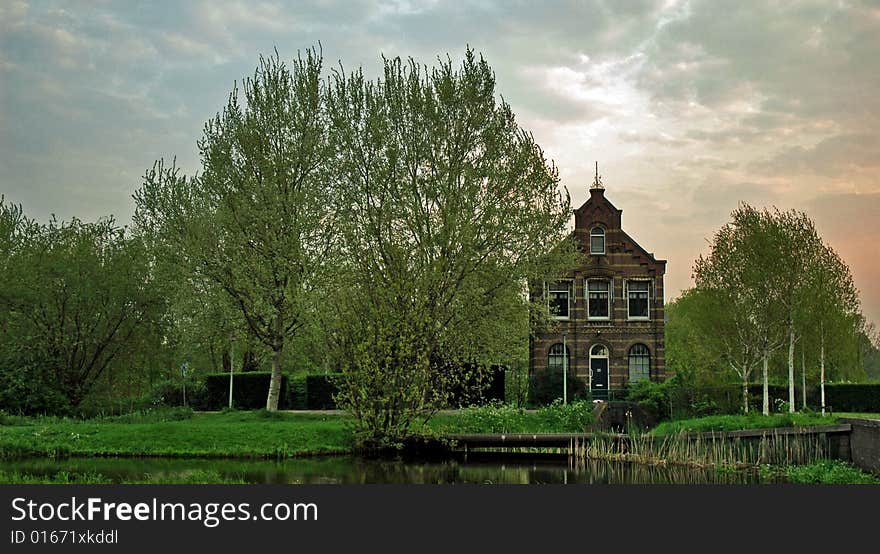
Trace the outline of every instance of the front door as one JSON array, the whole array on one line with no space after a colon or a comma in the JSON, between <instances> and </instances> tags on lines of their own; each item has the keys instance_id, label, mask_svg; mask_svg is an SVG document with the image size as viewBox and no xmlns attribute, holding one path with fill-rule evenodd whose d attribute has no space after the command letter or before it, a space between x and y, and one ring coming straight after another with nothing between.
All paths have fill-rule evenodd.
<instances>
[{"instance_id":1,"label":"front door","mask_svg":"<svg viewBox=\"0 0 880 554\"><path fill-rule=\"evenodd\" d=\"M591 382L591 392L594 399L608 399L608 358L591 358L590 362Z\"/></svg>"}]
</instances>

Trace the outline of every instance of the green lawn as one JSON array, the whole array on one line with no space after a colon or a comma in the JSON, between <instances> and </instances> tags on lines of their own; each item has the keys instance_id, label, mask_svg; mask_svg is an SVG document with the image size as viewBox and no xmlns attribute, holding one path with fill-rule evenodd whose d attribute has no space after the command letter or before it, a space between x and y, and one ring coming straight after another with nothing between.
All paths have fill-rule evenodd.
<instances>
[{"instance_id":1,"label":"green lawn","mask_svg":"<svg viewBox=\"0 0 880 554\"><path fill-rule=\"evenodd\" d=\"M310 454L324 454L348 452L352 447L344 415L268 414L264 412L230 412L224 413L194 414L191 418L174 421L91 420L83 421L52 418L21 419L10 425L0 426L0 457L87 455L114 456L242 457L289 457Z\"/></svg>"},{"instance_id":2,"label":"green lawn","mask_svg":"<svg viewBox=\"0 0 880 554\"><path fill-rule=\"evenodd\" d=\"M865 418L866 419L880 419L880 413L868 413L846 412L842 412L838 413L836 411L833 415L837 417Z\"/></svg>"},{"instance_id":3,"label":"green lawn","mask_svg":"<svg viewBox=\"0 0 880 554\"><path fill-rule=\"evenodd\" d=\"M739 415L717 415L698 418L662 422L650 432L655 435L661 435L685 432L732 431L746 429L797 426L833 425L837 423L839 414L832 416L822 416L818 414L795 413L773 414L766 416L759 413L752 413Z\"/></svg>"}]
</instances>

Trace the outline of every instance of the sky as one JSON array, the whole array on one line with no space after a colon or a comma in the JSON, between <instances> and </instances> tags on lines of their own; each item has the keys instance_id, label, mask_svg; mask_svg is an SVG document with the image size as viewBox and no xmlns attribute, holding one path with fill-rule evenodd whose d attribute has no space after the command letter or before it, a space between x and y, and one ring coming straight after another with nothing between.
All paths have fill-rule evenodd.
<instances>
[{"instance_id":1,"label":"sky","mask_svg":"<svg viewBox=\"0 0 880 554\"><path fill-rule=\"evenodd\" d=\"M485 1L364 1L242 2L213 0L172 2L34 1L0 0L0 193L38 220L78 218L90 220L111 214L126 225L134 212L131 196L156 158L174 158L186 173L200 168L196 145L206 121L222 108L235 81L253 73L260 55L276 50L286 60L320 42L326 66L360 67L374 77L384 55L433 64L440 56L460 60L468 44L483 55L496 72L498 92L556 165L575 208L585 202L597 160L608 198L623 211L623 227L647 250L667 261L667 301L692 285L693 259L708 252L710 238L742 200L753 205L803 210L813 218L821 235L850 265L868 320L880 322L880 2L687 1L677 0L546 2Z\"/></svg>"}]
</instances>

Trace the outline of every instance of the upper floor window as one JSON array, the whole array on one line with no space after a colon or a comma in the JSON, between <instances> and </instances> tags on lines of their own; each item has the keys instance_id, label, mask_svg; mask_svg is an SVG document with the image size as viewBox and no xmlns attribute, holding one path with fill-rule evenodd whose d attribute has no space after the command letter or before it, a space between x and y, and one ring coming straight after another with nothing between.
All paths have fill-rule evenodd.
<instances>
[{"instance_id":1,"label":"upper floor window","mask_svg":"<svg viewBox=\"0 0 880 554\"><path fill-rule=\"evenodd\" d=\"M548 306L551 316L560 319L568 319L570 316L570 309L571 283L567 281L562 281L551 284L548 288Z\"/></svg>"},{"instance_id":2,"label":"upper floor window","mask_svg":"<svg viewBox=\"0 0 880 554\"><path fill-rule=\"evenodd\" d=\"M610 281L605 279L589 279L587 283L588 295L588 319L608 319L610 312Z\"/></svg>"},{"instance_id":3,"label":"upper floor window","mask_svg":"<svg viewBox=\"0 0 880 554\"><path fill-rule=\"evenodd\" d=\"M629 364L629 382L636 382L648 380L650 376L650 353L647 347L642 344L635 344L630 349L628 358Z\"/></svg>"},{"instance_id":4,"label":"upper floor window","mask_svg":"<svg viewBox=\"0 0 880 554\"><path fill-rule=\"evenodd\" d=\"M598 226L591 229L590 236L590 254L605 254L605 230L601 227Z\"/></svg>"},{"instance_id":5,"label":"upper floor window","mask_svg":"<svg viewBox=\"0 0 880 554\"><path fill-rule=\"evenodd\" d=\"M649 319L649 313L650 281L644 280L631 280L627 282L627 293L628 315L628 319Z\"/></svg>"}]
</instances>

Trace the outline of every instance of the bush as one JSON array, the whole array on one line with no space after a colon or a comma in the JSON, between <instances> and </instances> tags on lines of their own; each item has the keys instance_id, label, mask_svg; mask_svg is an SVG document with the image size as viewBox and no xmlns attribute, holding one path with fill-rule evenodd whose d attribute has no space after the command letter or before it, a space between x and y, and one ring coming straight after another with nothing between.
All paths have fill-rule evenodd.
<instances>
[{"instance_id":1,"label":"bush","mask_svg":"<svg viewBox=\"0 0 880 554\"><path fill-rule=\"evenodd\" d=\"M821 460L808 465L796 466L787 466L784 471L788 480L793 483L822 484L880 484L880 478L866 473L847 463L837 460Z\"/></svg>"},{"instance_id":2,"label":"bush","mask_svg":"<svg viewBox=\"0 0 880 554\"><path fill-rule=\"evenodd\" d=\"M533 406L546 406L558 399L561 400L563 392L562 373L555 371L539 371L532 375L529 380L528 403ZM588 395L587 385L585 380L569 373L567 381L567 393L569 403L577 399L586 399Z\"/></svg>"},{"instance_id":3,"label":"bush","mask_svg":"<svg viewBox=\"0 0 880 554\"><path fill-rule=\"evenodd\" d=\"M521 431L525 426L525 414L524 409L497 402L493 402L488 404L462 409L456 417L454 425L454 432L465 433L508 433Z\"/></svg>"},{"instance_id":4,"label":"bush","mask_svg":"<svg viewBox=\"0 0 880 554\"><path fill-rule=\"evenodd\" d=\"M626 400L637 403L638 405L654 414L660 419L666 419L671 416L670 411L670 390L674 385L669 381L660 383L651 381L642 381L633 384L627 389Z\"/></svg>"},{"instance_id":5,"label":"bush","mask_svg":"<svg viewBox=\"0 0 880 554\"><path fill-rule=\"evenodd\" d=\"M538 410L538 416L543 426L552 429L557 429L561 432L574 432L572 433L584 432L592 423L593 402L582 398L563 406L561 400L556 400L549 405Z\"/></svg>"}]
</instances>

